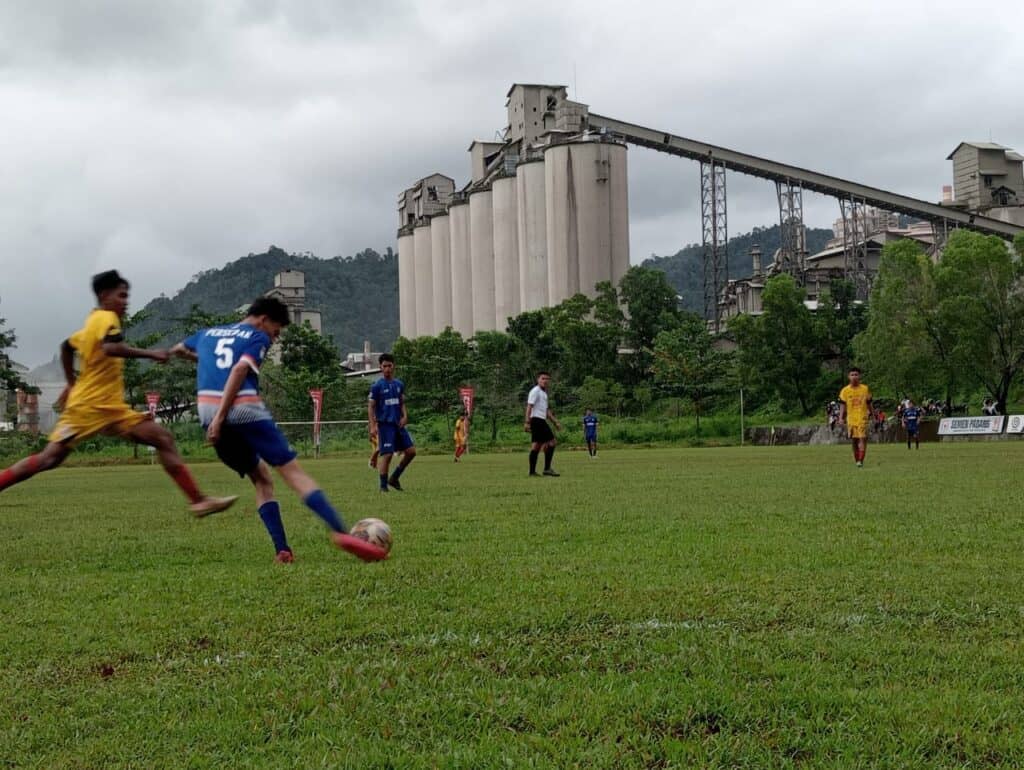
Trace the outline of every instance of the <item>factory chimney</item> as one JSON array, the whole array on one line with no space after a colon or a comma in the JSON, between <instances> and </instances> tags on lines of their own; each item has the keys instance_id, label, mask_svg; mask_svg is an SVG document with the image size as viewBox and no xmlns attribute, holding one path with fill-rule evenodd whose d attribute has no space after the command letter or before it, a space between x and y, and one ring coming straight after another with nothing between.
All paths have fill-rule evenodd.
<instances>
[{"instance_id":1,"label":"factory chimney","mask_svg":"<svg viewBox=\"0 0 1024 770\"><path fill-rule=\"evenodd\" d=\"M759 245L756 244L751 248L750 255L752 259L753 272L753 276L758 277L762 276L762 253Z\"/></svg>"}]
</instances>

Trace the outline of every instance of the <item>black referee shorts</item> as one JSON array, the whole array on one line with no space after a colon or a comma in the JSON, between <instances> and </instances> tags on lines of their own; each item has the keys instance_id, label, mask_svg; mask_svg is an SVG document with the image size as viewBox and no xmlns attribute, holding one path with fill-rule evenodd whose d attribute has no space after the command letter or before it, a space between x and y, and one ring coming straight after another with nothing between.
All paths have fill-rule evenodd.
<instances>
[{"instance_id":1,"label":"black referee shorts","mask_svg":"<svg viewBox=\"0 0 1024 770\"><path fill-rule=\"evenodd\" d=\"M553 433L546 419L533 417L530 421L531 439L532 443L547 443L555 438Z\"/></svg>"}]
</instances>

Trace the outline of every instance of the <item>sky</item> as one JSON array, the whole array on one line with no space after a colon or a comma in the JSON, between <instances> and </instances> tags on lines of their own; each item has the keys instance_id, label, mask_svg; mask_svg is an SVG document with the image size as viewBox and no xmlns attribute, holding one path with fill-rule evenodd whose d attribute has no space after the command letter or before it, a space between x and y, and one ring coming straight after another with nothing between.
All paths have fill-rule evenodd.
<instances>
[{"instance_id":1,"label":"sky","mask_svg":"<svg viewBox=\"0 0 1024 770\"><path fill-rule=\"evenodd\" d=\"M0 316L19 337L13 358L31 367L49 360L92 307L91 274L114 267L131 279L135 310L162 293L172 296L195 274L273 245L326 258L396 245L396 195L420 177L439 170L463 184L468 178L470 140L492 139L505 123L505 93L513 82L559 83L600 114L930 200L952 181L947 155L962 140L992 140L1024 151L1024 3L977 11L960 2L610 2L566 2L266 0L61 1L0 3L0 235ZM631 252L634 263L700 241L699 166L636 147L629 153ZM729 231L736 234L779 220L773 184L732 174L728 181ZM836 201L807 193L804 202L807 225L829 227L838 214Z\"/></svg>"}]
</instances>

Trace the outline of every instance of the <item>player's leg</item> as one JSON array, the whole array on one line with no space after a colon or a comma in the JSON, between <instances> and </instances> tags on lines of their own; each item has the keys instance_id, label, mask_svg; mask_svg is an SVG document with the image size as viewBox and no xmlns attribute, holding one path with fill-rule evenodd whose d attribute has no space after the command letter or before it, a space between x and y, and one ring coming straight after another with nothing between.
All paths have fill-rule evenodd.
<instances>
[{"instance_id":1,"label":"player's leg","mask_svg":"<svg viewBox=\"0 0 1024 770\"><path fill-rule=\"evenodd\" d=\"M550 476L556 476L560 475L551 468L556 445L556 440L553 435L551 437L544 446L544 468L543 475Z\"/></svg>"},{"instance_id":2,"label":"player's leg","mask_svg":"<svg viewBox=\"0 0 1024 770\"><path fill-rule=\"evenodd\" d=\"M396 450L397 425L378 423L378 448L379 456L377 464L379 479L379 489L384 492L388 492L388 480L392 457Z\"/></svg>"},{"instance_id":3,"label":"player's leg","mask_svg":"<svg viewBox=\"0 0 1024 770\"><path fill-rule=\"evenodd\" d=\"M51 441L43 450L36 454L26 457L0 472L0 491L30 478L38 473L55 468L61 464L71 452L71 447L66 443Z\"/></svg>"},{"instance_id":4,"label":"player's leg","mask_svg":"<svg viewBox=\"0 0 1024 770\"><path fill-rule=\"evenodd\" d=\"M858 453L858 462L862 465L865 459L867 442L866 431L865 435L859 439L858 446L859 444Z\"/></svg>"},{"instance_id":5,"label":"player's leg","mask_svg":"<svg viewBox=\"0 0 1024 770\"><path fill-rule=\"evenodd\" d=\"M258 514L273 543L275 551L275 560L279 563L291 563L294 559L292 550L289 546L281 514L279 502L275 499L273 481L266 463L257 459L257 465L247 474L254 487Z\"/></svg>"},{"instance_id":6,"label":"player's leg","mask_svg":"<svg viewBox=\"0 0 1024 770\"><path fill-rule=\"evenodd\" d=\"M417 452L410 434L403 428L397 432L396 439L396 450L402 452L402 457L397 468L392 472L388 478L388 482L391 487L399 491L403 491L399 480L402 475L408 466L415 458Z\"/></svg>"},{"instance_id":7,"label":"player's leg","mask_svg":"<svg viewBox=\"0 0 1024 770\"><path fill-rule=\"evenodd\" d=\"M192 511L195 516L201 517L225 510L237 500L237 496L217 497L206 496L199 489L192 475L177 450L172 434L164 427L149 419L145 419L122 432L124 436L140 443L154 447L160 462L166 472L190 501Z\"/></svg>"},{"instance_id":8,"label":"player's leg","mask_svg":"<svg viewBox=\"0 0 1024 770\"><path fill-rule=\"evenodd\" d=\"M529 456L529 476L537 476L536 468L542 444L534 440L531 444L531 448Z\"/></svg>"}]
</instances>

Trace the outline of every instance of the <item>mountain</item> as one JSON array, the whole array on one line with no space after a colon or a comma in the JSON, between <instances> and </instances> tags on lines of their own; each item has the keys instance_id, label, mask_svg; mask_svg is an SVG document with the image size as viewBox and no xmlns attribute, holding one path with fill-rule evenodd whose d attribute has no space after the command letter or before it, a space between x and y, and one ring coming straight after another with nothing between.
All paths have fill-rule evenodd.
<instances>
[{"instance_id":1,"label":"mountain","mask_svg":"<svg viewBox=\"0 0 1024 770\"><path fill-rule=\"evenodd\" d=\"M141 308L149 317L132 327L130 334L135 339L151 333L168 334L166 341L176 340L178 319L187 316L192 306L197 305L206 312L218 314L229 313L273 288L274 276L283 269L297 269L305 273L307 309L322 311L323 334L332 335L341 353L362 350L364 340L369 339L373 350L388 350L398 335L398 296L397 257L389 247L383 255L369 248L353 256L323 259L310 255L290 254L273 245L265 253L248 255L219 268L201 272L172 297L160 296Z\"/></svg>"},{"instance_id":2,"label":"mountain","mask_svg":"<svg viewBox=\"0 0 1024 770\"><path fill-rule=\"evenodd\" d=\"M689 244L672 256L653 256L641 263L643 267L660 270L666 273L668 280L682 298L681 303L686 309L699 314L703 314L703 246L699 244ZM754 244L761 247L763 265L767 268L780 244L780 229L778 225L767 228L756 228L751 232L730 238L728 242L728 276L732 279L751 276L752 271L750 252ZM806 228L806 238L808 253L813 254L823 249L825 245L833 236L832 229Z\"/></svg>"}]
</instances>

